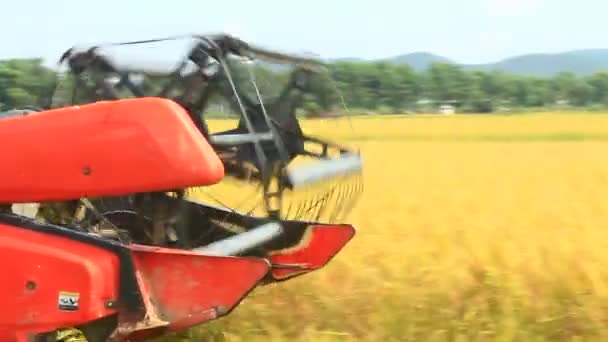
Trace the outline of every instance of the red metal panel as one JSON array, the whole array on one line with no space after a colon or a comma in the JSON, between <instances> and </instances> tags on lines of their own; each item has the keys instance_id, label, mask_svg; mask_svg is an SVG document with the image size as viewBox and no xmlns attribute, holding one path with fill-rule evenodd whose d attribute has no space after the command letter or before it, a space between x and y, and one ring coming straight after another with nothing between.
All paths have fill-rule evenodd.
<instances>
[{"instance_id":1,"label":"red metal panel","mask_svg":"<svg viewBox=\"0 0 608 342\"><path fill-rule=\"evenodd\" d=\"M33 202L59 200L96 196L119 195L136 192L163 190L213 184L220 181L224 175L223 165L213 149L194 125L187 113L176 102L159 98L136 98L95 103L58 109L0 120L0 142L3 147L3 161L0 170L0 202Z\"/></svg>"},{"instance_id":2,"label":"red metal panel","mask_svg":"<svg viewBox=\"0 0 608 342\"><path fill-rule=\"evenodd\" d=\"M205 256L187 251L143 246L131 246L132 254L137 268L142 280L142 287L145 297L150 298L157 318L169 323L167 330L174 331L185 329L228 314L258 283L269 272L269 264L265 259L255 258ZM129 341L140 341L155 335L161 334L164 330L154 329L156 331L135 331L129 337Z\"/></svg>"},{"instance_id":3,"label":"red metal panel","mask_svg":"<svg viewBox=\"0 0 608 342\"><path fill-rule=\"evenodd\" d=\"M0 301L2 305L0 312L0 341L12 341L27 334L52 331L58 328L77 325L114 314L114 310L106 307L106 302L118 299L119 259L110 252L96 247L61 237L0 224L0 267L3 275L0 282ZM66 300L64 308L59 307L62 296ZM77 300L77 307L70 300Z\"/></svg>"},{"instance_id":4,"label":"red metal panel","mask_svg":"<svg viewBox=\"0 0 608 342\"><path fill-rule=\"evenodd\" d=\"M271 272L275 280L282 280L307 273L320 268L326 265L353 237L355 233L355 229L349 225L312 225L307 228L302 239L299 244L293 247L271 253L269 259L273 267Z\"/></svg>"}]
</instances>

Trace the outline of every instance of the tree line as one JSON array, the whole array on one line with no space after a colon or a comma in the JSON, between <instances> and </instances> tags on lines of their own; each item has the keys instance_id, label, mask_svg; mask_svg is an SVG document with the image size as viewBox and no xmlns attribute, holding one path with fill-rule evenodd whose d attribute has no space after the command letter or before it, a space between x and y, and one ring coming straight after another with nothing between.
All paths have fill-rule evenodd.
<instances>
[{"instance_id":1,"label":"tree line","mask_svg":"<svg viewBox=\"0 0 608 342\"><path fill-rule=\"evenodd\" d=\"M466 71L456 65L443 63L432 64L429 69L423 72L416 72L407 65L398 65L385 62L364 63L340 62L331 65L331 73L349 105L357 108L397 113L407 111L423 110L430 105L435 107L441 104L452 104L461 111L481 113L495 111L501 108L517 108L546 107L560 105L583 107L595 105L601 106L608 105L608 72L599 72L589 76L578 76L572 73L564 72L553 77L545 78L512 74L499 72Z\"/></svg>"},{"instance_id":2,"label":"tree line","mask_svg":"<svg viewBox=\"0 0 608 342\"><path fill-rule=\"evenodd\" d=\"M432 110L443 104L451 104L461 112L491 112L507 108L517 109L537 107L552 107L557 105L577 107L608 106L608 71L601 71L589 76L579 76L566 72L548 78L518 75L499 72L465 71L456 65L436 62L423 72L417 72L408 66L386 62L336 62L329 65L329 72L315 78L305 99L304 108L310 114L328 112L341 107L343 102L351 109L384 113L397 113ZM44 66L41 59L15 59L0 61L0 111L25 106L44 106L52 91L56 72ZM286 80L284 72L256 68L254 73L261 93L277 93L281 84L273 79ZM242 74L236 79L242 79L246 74Z\"/></svg>"}]
</instances>

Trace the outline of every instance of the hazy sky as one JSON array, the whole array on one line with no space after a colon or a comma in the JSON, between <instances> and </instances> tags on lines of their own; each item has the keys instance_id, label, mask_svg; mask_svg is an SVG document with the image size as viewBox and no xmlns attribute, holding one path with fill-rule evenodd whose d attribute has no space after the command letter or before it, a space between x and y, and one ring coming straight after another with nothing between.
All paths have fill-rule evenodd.
<instances>
[{"instance_id":1,"label":"hazy sky","mask_svg":"<svg viewBox=\"0 0 608 342\"><path fill-rule=\"evenodd\" d=\"M354 56L365 58L387 57L417 51L427 51L443 55L459 62L473 63L494 61L509 56L532 52L554 52L584 48L608 48L608 36L606 32L606 16L608 12L608 0L434 0L407 1L403 0L309 0L289 1L285 0L215 1L193 0L105 0L101 1L37 0L5 0L0 9L0 28L2 43L0 58L40 56L55 60L61 52L73 45L110 41L141 39L168 35L225 31L267 46L298 52L312 51L328 58Z\"/></svg>"}]
</instances>

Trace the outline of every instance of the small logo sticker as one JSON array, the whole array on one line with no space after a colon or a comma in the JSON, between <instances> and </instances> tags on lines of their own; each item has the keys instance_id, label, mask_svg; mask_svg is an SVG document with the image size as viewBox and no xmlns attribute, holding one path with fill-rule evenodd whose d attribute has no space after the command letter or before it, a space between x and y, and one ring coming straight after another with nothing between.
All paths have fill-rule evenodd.
<instances>
[{"instance_id":1,"label":"small logo sticker","mask_svg":"<svg viewBox=\"0 0 608 342\"><path fill-rule=\"evenodd\" d=\"M70 311L75 311L78 309L79 305L79 293L62 291L59 293L58 304L59 310Z\"/></svg>"}]
</instances>

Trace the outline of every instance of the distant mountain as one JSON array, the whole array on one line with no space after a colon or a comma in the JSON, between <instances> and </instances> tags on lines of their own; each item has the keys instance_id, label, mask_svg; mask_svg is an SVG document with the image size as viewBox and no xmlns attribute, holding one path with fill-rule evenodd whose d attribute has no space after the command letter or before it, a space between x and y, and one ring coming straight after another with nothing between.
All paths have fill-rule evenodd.
<instances>
[{"instance_id":1,"label":"distant mountain","mask_svg":"<svg viewBox=\"0 0 608 342\"><path fill-rule=\"evenodd\" d=\"M495 63L485 64L475 64L463 65L463 67L470 70L497 71L502 71L511 73L524 74L539 76L552 76L560 72L571 72L580 75L587 75L604 70L608 71L608 49L591 49L587 50L580 50L554 54L531 54L513 57Z\"/></svg>"},{"instance_id":2,"label":"distant mountain","mask_svg":"<svg viewBox=\"0 0 608 342\"><path fill-rule=\"evenodd\" d=\"M508 58L494 63L482 64L464 64L456 63L445 57L426 52L418 52L387 58L376 60L379 61L388 61L396 63L409 65L414 69L418 71L426 70L432 63L437 62L453 63L458 64L467 70L494 71L501 71L511 73L539 76L553 76L561 72L570 72L580 75L587 75L604 70L608 71L608 49L585 49L552 54L529 54ZM333 61L363 61L362 59L354 58L333 59Z\"/></svg>"},{"instance_id":3,"label":"distant mountain","mask_svg":"<svg viewBox=\"0 0 608 342\"><path fill-rule=\"evenodd\" d=\"M414 70L419 71L426 70L431 64L436 62L447 63L455 63L447 58L430 53L426 52L415 52L394 57L386 59L385 60L401 64L406 64L412 67Z\"/></svg>"},{"instance_id":4,"label":"distant mountain","mask_svg":"<svg viewBox=\"0 0 608 342\"><path fill-rule=\"evenodd\" d=\"M451 63L453 62L444 57L436 55L426 52L415 52L412 53L386 58L374 60L367 60L355 57L350 57L338 58L327 60L330 62L360 62L381 61L385 61L392 62L400 64L406 64L410 66L417 71L422 71L427 69L432 63L437 62L442 62Z\"/></svg>"},{"instance_id":5,"label":"distant mountain","mask_svg":"<svg viewBox=\"0 0 608 342\"><path fill-rule=\"evenodd\" d=\"M360 58L350 57L344 57L346 58L342 58L330 59L329 62L364 62L365 60Z\"/></svg>"}]
</instances>

